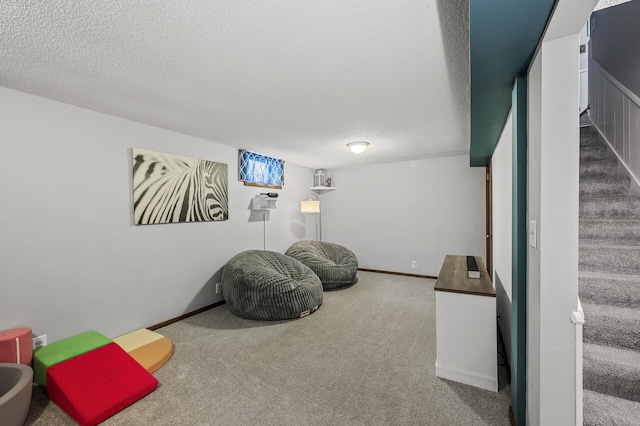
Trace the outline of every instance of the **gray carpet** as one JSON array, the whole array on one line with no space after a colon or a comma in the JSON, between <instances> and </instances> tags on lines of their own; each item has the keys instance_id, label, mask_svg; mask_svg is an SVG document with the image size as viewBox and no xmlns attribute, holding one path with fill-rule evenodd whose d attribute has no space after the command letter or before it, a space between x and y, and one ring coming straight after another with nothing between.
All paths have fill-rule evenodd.
<instances>
[{"instance_id":1,"label":"gray carpet","mask_svg":"<svg viewBox=\"0 0 640 426\"><path fill-rule=\"evenodd\" d=\"M232 316L226 304L157 330L174 342L175 352L169 362L154 374L161 384L156 391L106 421L104 425L463 425L509 425L510 390L506 368L500 367L499 392L495 393L435 377L435 301L433 280L358 271L358 284L325 294L323 304L318 311L302 319L274 322L251 321ZM73 421L40 391L36 389L27 425L73 425Z\"/></svg>"},{"instance_id":2,"label":"gray carpet","mask_svg":"<svg viewBox=\"0 0 640 426\"><path fill-rule=\"evenodd\" d=\"M580 183L580 224L579 292L585 314L584 339L584 425L640 425L640 198L629 196L630 179L617 176L618 162L592 128L581 128Z\"/></svg>"}]
</instances>

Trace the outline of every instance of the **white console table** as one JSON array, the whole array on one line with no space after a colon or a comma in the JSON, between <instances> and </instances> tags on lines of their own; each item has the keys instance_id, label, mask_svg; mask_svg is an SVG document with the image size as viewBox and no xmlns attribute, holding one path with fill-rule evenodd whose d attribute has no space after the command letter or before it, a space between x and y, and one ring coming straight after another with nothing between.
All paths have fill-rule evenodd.
<instances>
[{"instance_id":1,"label":"white console table","mask_svg":"<svg viewBox=\"0 0 640 426\"><path fill-rule=\"evenodd\" d=\"M498 388L497 369L497 336L496 313L496 294L481 257L476 257L476 261L481 272L479 279L468 279L466 256L447 255L435 285L436 309L436 343L437 347L436 376L497 392Z\"/></svg>"}]
</instances>

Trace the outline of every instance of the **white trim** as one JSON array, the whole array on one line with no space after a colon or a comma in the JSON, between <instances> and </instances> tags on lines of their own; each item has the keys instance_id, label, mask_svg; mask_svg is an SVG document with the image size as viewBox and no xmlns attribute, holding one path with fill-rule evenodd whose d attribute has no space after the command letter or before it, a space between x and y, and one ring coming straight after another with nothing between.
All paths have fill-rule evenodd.
<instances>
[{"instance_id":1,"label":"white trim","mask_svg":"<svg viewBox=\"0 0 640 426\"><path fill-rule=\"evenodd\" d=\"M575 323L575 345L576 367L576 372L575 376L576 380L576 399L575 403L576 407L576 425L582 426L583 422L583 343L583 334L584 314L579 297L577 300L577 311L571 311L571 320L574 325Z\"/></svg>"},{"instance_id":2,"label":"white trim","mask_svg":"<svg viewBox=\"0 0 640 426\"><path fill-rule=\"evenodd\" d=\"M436 376L442 378L462 383L495 392L498 392L498 383L497 379L489 376L480 374L451 367L443 366L438 364L437 358L435 366L436 370Z\"/></svg>"},{"instance_id":3,"label":"white trim","mask_svg":"<svg viewBox=\"0 0 640 426\"><path fill-rule=\"evenodd\" d=\"M631 179L630 195L637 195L636 193L640 187L640 180L631 170L624 160L620 155L615 149L613 145L605 135L603 130L597 124L593 123L594 126L607 145L610 151L614 154L617 159L619 163L624 169ZM633 187L635 182L635 188Z\"/></svg>"}]
</instances>

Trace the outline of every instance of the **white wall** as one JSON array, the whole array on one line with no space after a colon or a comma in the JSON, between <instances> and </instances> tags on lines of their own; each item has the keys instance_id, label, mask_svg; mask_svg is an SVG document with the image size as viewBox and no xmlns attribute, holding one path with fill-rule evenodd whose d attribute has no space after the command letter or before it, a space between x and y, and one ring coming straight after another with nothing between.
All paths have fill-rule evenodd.
<instances>
[{"instance_id":1,"label":"white wall","mask_svg":"<svg viewBox=\"0 0 640 426\"><path fill-rule=\"evenodd\" d=\"M493 250L494 282L497 273L508 297L511 301L512 265L512 154L513 150L512 141L512 118L510 113L492 158L493 232Z\"/></svg>"},{"instance_id":2,"label":"white wall","mask_svg":"<svg viewBox=\"0 0 640 426\"><path fill-rule=\"evenodd\" d=\"M92 328L110 337L161 322L221 300L214 288L224 264L234 255L245 249L263 249L263 224L261 215L252 215L248 209L251 197L262 190L244 186L237 179L237 152L234 148L10 90L0 87L0 192L2 199L0 214L0 330L23 326L31 326L36 334L46 333L51 342ZM136 226L132 224L131 147L137 147L227 163L229 167L229 221L215 222ZM267 249L284 252L293 241L315 237L314 220L299 213L299 201L306 198L313 179L313 170L285 163L286 184L267 223Z\"/></svg>"},{"instance_id":3,"label":"white wall","mask_svg":"<svg viewBox=\"0 0 640 426\"><path fill-rule=\"evenodd\" d=\"M485 168L470 168L468 155L407 161L326 171L337 190L320 196L322 203L323 235L325 240L345 245L354 251L362 268L437 276L446 254L473 255L485 256ZM411 269L411 260L417 261L417 269Z\"/></svg>"},{"instance_id":4,"label":"white wall","mask_svg":"<svg viewBox=\"0 0 640 426\"><path fill-rule=\"evenodd\" d=\"M578 257L579 129L578 105L579 101L579 34L597 0L559 0L528 73L528 184L527 220L537 220L537 248L528 247L527 286L527 424L534 425L560 424L571 425L578 421L576 402L583 390L576 388L576 350L575 329L570 320L571 312L577 310Z\"/></svg>"},{"instance_id":5,"label":"white wall","mask_svg":"<svg viewBox=\"0 0 640 426\"><path fill-rule=\"evenodd\" d=\"M512 138L512 117L510 113L492 157L492 190L493 204L492 208L493 250L493 281L496 292L496 312L499 319L499 324L508 360L511 366L511 313L512 291L512 166L513 143Z\"/></svg>"},{"instance_id":6,"label":"white wall","mask_svg":"<svg viewBox=\"0 0 640 426\"><path fill-rule=\"evenodd\" d=\"M570 315L577 307L578 259L578 187L579 165L579 125L575 104L579 94L579 60L578 56L579 36L577 31L576 34L544 42L529 72L529 112L528 219L537 221L537 248L528 247L528 388L528 415L530 424L575 424L576 379L574 326L570 320Z\"/></svg>"},{"instance_id":7,"label":"white wall","mask_svg":"<svg viewBox=\"0 0 640 426\"><path fill-rule=\"evenodd\" d=\"M588 52L590 44L589 43L590 34L589 21L587 20L580 33L580 45L584 47L585 51L579 55L580 59L580 92L579 111L582 112L589 106L589 52Z\"/></svg>"},{"instance_id":8,"label":"white wall","mask_svg":"<svg viewBox=\"0 0 640 426\"><path fill-rule=\"evenodd\" d=\"M540 321L541 312L540 301L540 251L546 248L539 243L538 249L529 248L527 255L527 349L527 391L527 423L531 425L540 425L540 350L541 346L540 339L541 328ZM542 62L541 55L537 54L529 70L528 79L528 157L527 195L528 200L527 211L527 219L537 220L538 233L544 232L544 224L539 222L540 214L540 173L541 163L540 154L541 132L541 102Z\"/></svg>"},{"instance_id":9,"label":"white wall","mask_svg":"<svg viewBox=\"0 0 640 426\"><path fill-rule=\"evenodd\" d=\"M640 17L640 2L631 1L594 12L591 16L591 53L592 59L608 72L612 77L635 96L640 98L640 76L638 72L640 68L640 47L636 41L640 36L640 28L638 24Z\"/></svg>"}]
</instances>

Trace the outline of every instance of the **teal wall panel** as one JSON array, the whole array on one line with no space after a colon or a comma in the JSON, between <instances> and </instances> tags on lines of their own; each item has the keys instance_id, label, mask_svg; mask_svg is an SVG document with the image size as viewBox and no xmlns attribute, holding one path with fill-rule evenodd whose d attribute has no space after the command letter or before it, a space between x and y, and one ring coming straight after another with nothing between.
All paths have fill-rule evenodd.
<instances>
[{"instance_id":1,"label":"teal wall panel","mask_svg":"<svg viewBox=\"0 0 640 426\"><path fill-rule=\"evenodd\" d=\"M471 131L470 166L486 166L496 146L511 108L511 91L515 75L526 72L556 2L555 0L470 0L470 63L471 85Z\"/></svg>"}]
</instances>

